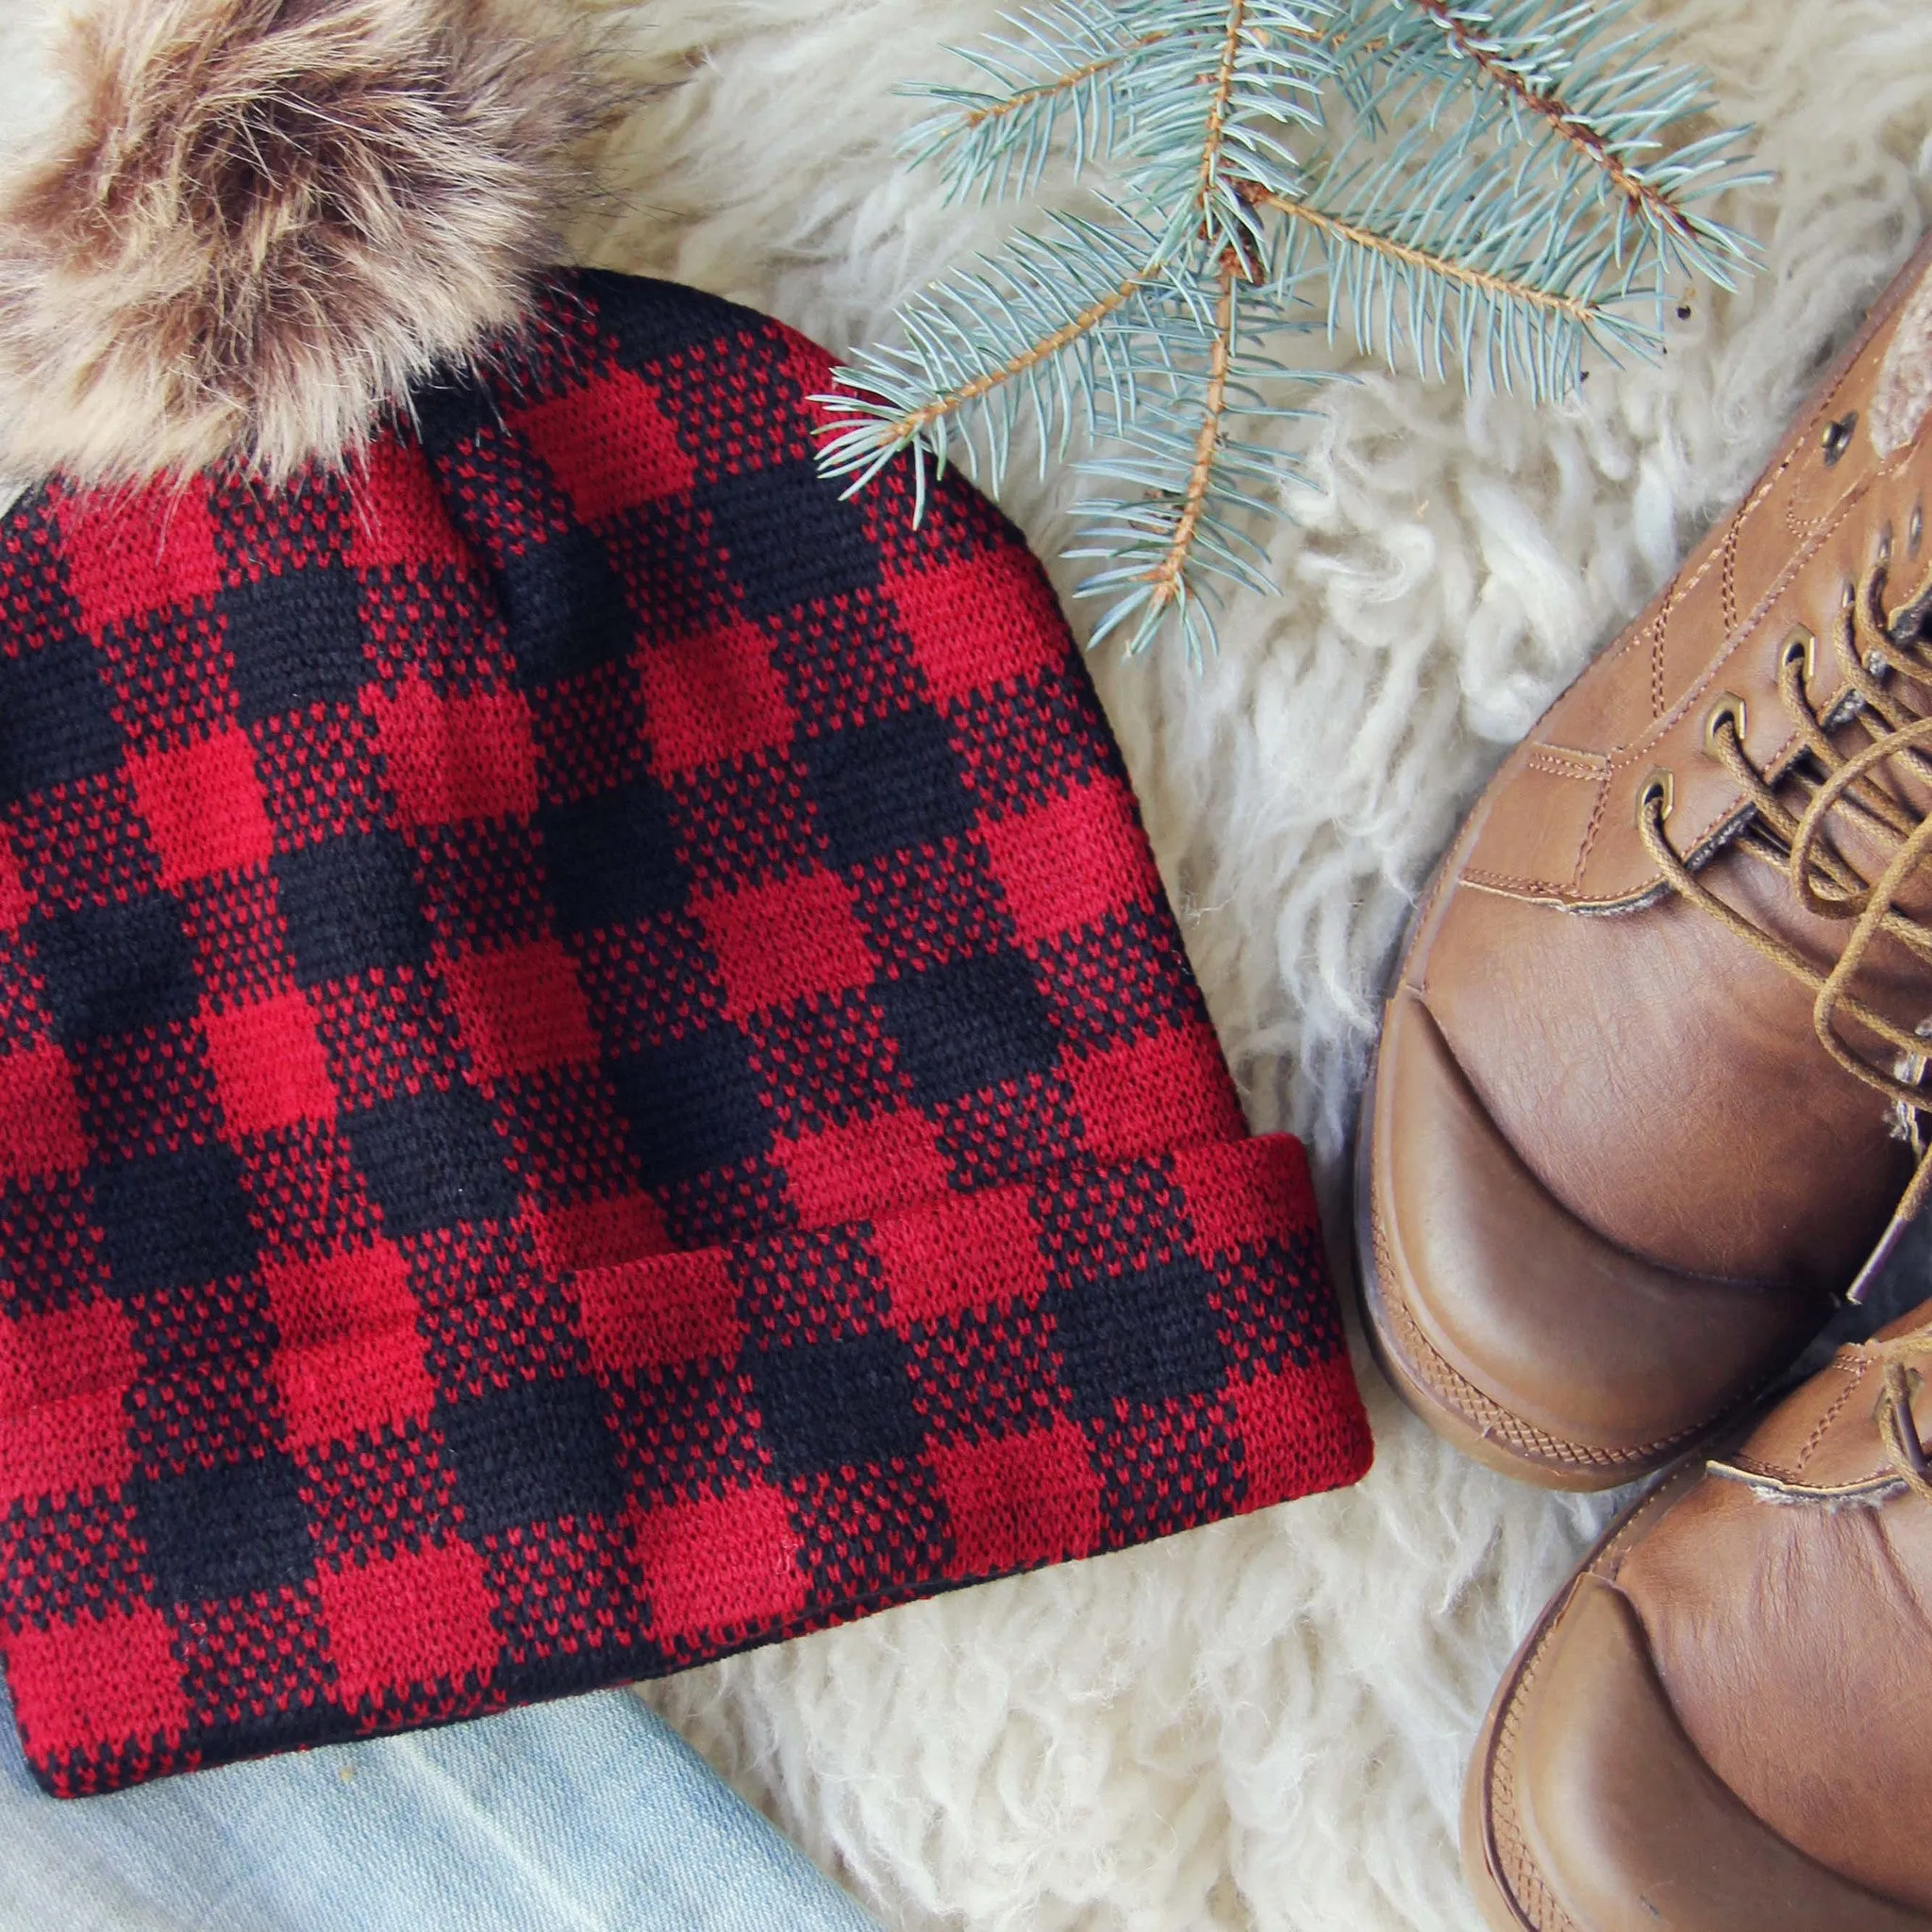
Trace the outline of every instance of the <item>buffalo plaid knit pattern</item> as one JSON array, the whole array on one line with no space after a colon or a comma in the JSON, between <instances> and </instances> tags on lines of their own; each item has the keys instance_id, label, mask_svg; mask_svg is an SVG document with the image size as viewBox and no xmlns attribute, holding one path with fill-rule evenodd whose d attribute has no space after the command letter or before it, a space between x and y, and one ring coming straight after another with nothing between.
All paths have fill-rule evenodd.
<instances>
[{"instance_id":1,"label":"buffalo plaid knit pattern","mask_svg":"<svg viewBox=\"0 0 1932 1932\"><path fill-rule=\"evenodd\" d=\"M487 375L433 388L357 467L276 489L208 477L92 496L51 484L0 524L0 1644L28 1758L48 1790L67 1796L272 1750L466 1717L518 1702L661 1673L970 1581L1109 1550L1357 1478L1370 1454L1298 1143L1244 1129L1103 718L1041 574L1011 528L968 487L942 483L915 529L903 480L842 502L810 458L822 353L773 322L667 284L565 274Z\"/></svg>"}]
</instances>

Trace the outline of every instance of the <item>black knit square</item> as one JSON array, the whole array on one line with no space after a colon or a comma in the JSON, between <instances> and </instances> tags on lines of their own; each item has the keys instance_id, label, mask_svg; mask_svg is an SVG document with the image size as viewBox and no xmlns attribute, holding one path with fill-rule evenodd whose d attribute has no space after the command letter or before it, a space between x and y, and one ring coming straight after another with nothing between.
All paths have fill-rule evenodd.
<instances>
[{"instance_id":1,"label":"black knit square","mask_svg":"<svg viewBox=\"0 0 1932 1932\"><path fill-rule=\"evenodd\" d=\"M32 922L28 929L58 1036L68 1041L131 1033L192 1017L199 998L192 947L184 932L181 904L166 892L149 892L120 903L65 908Z\"/></svg>"},{"instance_id":2,"label":"black knit square","mask_svg":"<svg viewBox=\"0 0 1932 1932\"><path fill-rule=\"evenodd\" d=\"M0 804L10 805L51 787L107 770L116 762L120 747L97 654L84 635L61 627L32 641L15 654L0 653Z\"/></svg>"},{"instance_id":3,"label":"black knit square","mask_svg":"<svg viewBox=\"0 0 1932 1932\"><path fill-rule=\"evenodd\" d=\"M595 1385L580 1377L545 1375L439 1407L433 1422L453 1468L466 1531L473 1538L493 1535L516 1525L567 1517L615 1516L624 1498Z\"/></svg>"},{"instance_id":4,"label":"black knit square","mask_svg":"<svg viewBox=\"0 0 1932 1932\"><path fill-rule=\"evenodd\" d=\"M459 1084L408 1092L342 1117L341 1124L358 1166L391 1234L408 1236L440 1226L504 1217L514 1211L517 1196L487 1106L472 1088Z\"/></svg>"},{"instance_id":5,"label":"black knit square","mask_svg":"<svg viewBox=\"0 0 1932 1932\"><path fill-rule=\"evenodd\" d=\"M615 344L619 361L633 372L658 374L658 363L691 344L720 341L745 333L743 309L701 291L679 288L675 301L665 301L661 283L599 270L581 271L578 280L593 301L597 324Z\"/></svg>"},{"instance_id":6,"label":"black knit square","mask_svg":"<svg viewBox=\"0 0 1932 1932\"><path fill-rule=\"evenodd\" d=\"M643 1185L655 1189L753 1158L772 1144L772 1120L749 1064L746 1042L735 1027L722 1024L692 1030L614 1061L610 1072Z\"/></svg>"},{"instance_id":7,"label":"black knit square","mask_svg":"<svg viewBox=\"0 0 1932 1932\"><path fill-rule=\"evenodd\" d=\"M92 1175L94 1212L105 1236L111 1293L124 1297L170 1288L207 1285L246 1275L256 1264L258 1242L251 1225L237 1157L225 1146L211 1141L118 1164Z\"/></svg>"},{"instance_id":8,"label":"black knit square","mask_svg":"<svg viewBox=\"0 0 1932 1932\"><path fill-rule=\"evenodd\" d=\"M358 613L358 587L354 572L343 566L291 571L242 583L221 592L218 601L233 658L233 676L242 718L249 723L354 698L370 673Z\"/></svg>"},{"instance_id":9,"label":"black knit square","mask_svg":"<svg viewBox=\"0 0 1932 1932\"><path fill-rule=\"evenodd\" d=\"M678 861L663 792L651 781L641 778L609 791L539 812L542 861L547 871L559 925L565 933L589 932L678 909L686 894L685 877Z\"/></svg>"},{"instance_id":10,"label":"black knit square","mask_svg":"<svg viewBox=\"0 0 1932 1932\"><path fill-rule=\"evenodd\" d=\"M411 413L425 451L433 458L446 458L475 438L480 430L500 425L503 406L483 382L469 375L445 374L422 384L411 396Z\"/></svg>"},{"instance_id":11,"label":"black knit square","mask_svg":"<svg viewBox=\"0 0 1932 1932\"><path fill-rule=\"evenodd\" d=\"M308 1531L296 1466L285 1453L270 1452L160 1478L137 1480L128 1490L138 1531L144 1542L157 1597L164 1604L197 1604L273 1591L300 1582L313 1572L313 1546Z\"/></svg>"},{"instance_id":12,"label":"black knit square","mask_svg":"<svg viewBox=\"0 0 1932 1932\"><path fill-rule=\"evenodd\" d=\"M924 1436L914 1407L906 1344L889 1331L866 1335L755 1352L745 1357L762 1423L761 1432L780 1476L788 1477L917 1457Z\"/></svg>"},{"instance_id":13,"label":"black knit square","mask_svg":"<svg viewBox=\"0 0 1932 1932\"><path fill-rule=\"evenodd\" d=\"M418 963L429 957L431 931L423 914L409 850L396 831L382 829L343 834L278 857L272 862L299 981L312 987L377 967Z\"/></svg>"},{"instance_id":14,"label":"black knit square","mask_svg":"<svg viewBox=\"0 0 1932 1932\"><path fill-rule=\"evenodd\" d=\"M800 742L797 753L808 768L819 816L836 863L848 867L908 848L930 846L968 831L974 815L941 719L924 706L858 727L830 730Z\"/></svg>"},{"instance_id":15,"label":"black knit square","mask_svg":"<svg viewBox=\"0 0 1932 1932\"><path fill-rule=\"evenodd\" d=\"M755 618L780 614L815 600L826 600L876 582L879 563L867 539L865 515L858 505L841 497L840 484L821 476L809 459L747 470L699 489L696 505L709 518L712 541L721 549L745 614Z\"/></svg>"},{"instance_id":16,"label":"black knit square","mask_svg":"<svg viewBox=\"0 0 1932 1932\"><path fill-rule=\"evenodd\" d=\"M923 1104L935 1104L1052 1067L1058 1046L1048 1011L1023 955L1002 952L951 961L877 983L874 992L899 1048L899 1061Z\"/></svg>"},{"instance_id":17,"label":"black knit square","mask_svg":"<svg viewBox=\"0 0 1932 1932\"><path fill-rule=\"evenodd\" d=\"M525 679L536 685L581 675L621 658L631 648L636 627L622 585L596 536L579 527L520 547L501 559L498 585L511 647Z\"/></svg>"},{"instance_id":18,"label":"black knit square","mask_svg":"<svg viewBox=\"0 0 1932 1932\"><path fill-rule=\"evenodd\" d=\"M1047 1302L1075 1412L1085 1415L1108 1414L1117 1401L1150 1403L1216 1389L1224 1378L1225 1361L1209 1299L1217 1285L1200 1263L1185 1254L1128 1275L1108 1277L1051 1294Z\"/></svg>"}]
</instances>

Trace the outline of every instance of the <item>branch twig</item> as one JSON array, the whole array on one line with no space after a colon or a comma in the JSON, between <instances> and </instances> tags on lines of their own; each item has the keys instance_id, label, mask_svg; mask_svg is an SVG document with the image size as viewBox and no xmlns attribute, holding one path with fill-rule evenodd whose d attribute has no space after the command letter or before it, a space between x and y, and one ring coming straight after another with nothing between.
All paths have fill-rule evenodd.
<instances>
[{"instance_id":1,"label":"branch twig","mask_svg":"<svg viewBox=\"0 0 1932 1932\"><path fill-rule=\"evenodd\" d=\"M1220 270L1220 287L1202 424L1196 438L1193 458L1174 533L1162 559L1146 574L1154 587L1150 599L1150 610L1159 612L1176 598L1206 507L1227 406L1227 388L1232 354L1237 283L1243 278L1242 266L1231 249L1224 253Z\"/></svg>"},{"instance_id":2,"label":"branch twig","mask_svg":"<svg viewBox=\"0 0 1932 1932\"><path fill-rule=\"evenodd\" d=\"M977 400L1070 345L1128 302L1159 270L1157 262L1128 277L1061 325L1001 364L886 425L879 435L902 446L937 422Z\"/></svg>"},{"instance_id":3,"label":"branch twig","mask_svg":"<svg viewBox=\"0 0 1932 1932\"><path fill-rule=\"evenodd\" d=\"M1474 37L1448 0L1410 0L1436 22L1462 53L1496 84L1532 112L1543 119L1565 142L1593 163L1634 208L1644 212L1683 237L1703 240L1700 225L1658 190L1633 173L1609 148L1601 132L1573 113L1559 96L1533 89L1517 71L1498 59Z\"/></svg>"},{"instance_id":4,"label":"branch twig","mask_svg":"<svg viewBox=\"0 0 1932 1932\"><path fill-rule=\"evenodd\" d=\"M1224 142L1226 114L1235 81L1241 31L1245 21L1246 0L1230 0L1226 31L1208 108L1206 133L1196 189L1196 201L1205 215L1208 206Z\"/></svg>"},{"instance_id":5,"label":"branch twig","mask_svg":"<svg viewBox=\"0 0 1932 1932\"><path fill-rule=\"evenodd\" d=\"M1565 317L1586 326L1596 321L1602 312L1599 307L1579 296L1565 296L1530 283L1492 274L1409 245L1324 212L1305 202L1267 192L1253 195L1251 204L1274 209L1336 239L1363 247L1396 261L1499 298L1520 302Z\"/></svg>"},{"instance_id":6,"label":"branch twig","mask_svg":"<svg viewBox=\"0 0 1932 1932\"><path fill-rule=\"evenodd\" d=\"M974 129L991 122L1002 119L1041 100L1074 90L1097 75L1120 64L1136 53L1169 37L1164 31L1142 35L1128 45L1058 76L1024 89L1003 101L992 102L966 112L961 118L963 126Z\"/></svg>"}]
</instances>

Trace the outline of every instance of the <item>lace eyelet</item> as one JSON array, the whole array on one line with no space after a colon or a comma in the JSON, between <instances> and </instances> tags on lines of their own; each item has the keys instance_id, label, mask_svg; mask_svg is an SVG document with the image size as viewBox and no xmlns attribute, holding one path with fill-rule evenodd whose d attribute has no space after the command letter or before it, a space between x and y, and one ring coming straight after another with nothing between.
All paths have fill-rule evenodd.
<instances>
[{"instance_id":1,"label":"lace eyelet","mask_svg":"<svg viewBox=\"0 0 1932 1932\"><path fill-rule=\"evenodd\" d=\"M1740 749L1745 740L1747 716L1745 699L1726 690L1720 693L1712 705L1705 722L1704 741L1707 753L1714 758L1721 758L1719 733L1722 726L1728 721Z\"/></svg>"},{"instance_id":2,"label":"lace eyelet","mask_svg":"<svg viewBox=\"0 0 1932 1932\"><path fill-rule=\"evenodd\" d=\"M1821 434L1821 444L1825 467L1835 466L1843 457L1850 446L1858 419L1857 410L1828 424Z\"/></svg>"},{"instance_id":3,"label":"lace eyelet","mask_svg":"<svg viewBox=\"0 0 1932 1932\"><path fill-rule=\"evenodd\" d=\"M1657 817L1667 821L1674 808L1674 775L1669 769L1659 767L1652 770L1643 780L1637 792L1636 818L1640 827L1647 822L1654 802L1659 807Z\"/></svg>"},{"instance_id":4,"label":"lace eyelet","mask_svg":"<svg viewBox=\"0 0 1932 1932\"><path fill-rule=\"evenodd\" d=\"M1921 548L1924 530L1924 521L1923 504L1914 506L1907 526L1907 548L1909 554L1916 556Z\"/></svg>"},{"instance_id":5,"label":"lace eyelet","mask_svg":"<svg viewBox=\"0 0 1932 1932\"><path fill-rule=\"evenodd\" d=\"M1816 637L1810 630L1803 626L1797 626L1788 635L1780 648L1779 660L1780 672L1795 661L1802 663L1804 679L1807 684L1814 677L1816 669Z\"/></svg>"},{"instance_id":6,"label":"lace eyelet","mask_svg":"<svg viewBox=\"0 0 1932 1932\"><path fill-rule=\"evenodd\" d=\"M1893 535L1892 526L1888 523L1880 530L1875 547L1874 561L1878 568L1888 568L1892 558Z\"/></svg>"}]
</instances>

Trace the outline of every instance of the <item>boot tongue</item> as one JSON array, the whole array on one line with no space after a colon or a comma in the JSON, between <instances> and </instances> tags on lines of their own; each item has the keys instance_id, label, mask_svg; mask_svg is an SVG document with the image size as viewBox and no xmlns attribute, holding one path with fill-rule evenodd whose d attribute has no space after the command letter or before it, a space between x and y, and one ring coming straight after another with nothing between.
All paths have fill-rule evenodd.
<instances>
[{"instance_id":1,"label":"boot tongue","mask_svg":"<svg viewBox=\"0 0 1932 1932\"><path fill-rule=\"evenodd\" d=\"M1842 1348L1828 1368L1775 1407L1731 1456L1709 1463L1711 1474L1741 1482L1774 1500L1835 1507L1889 1501L1900 1494L1906 1481L1886 1443L1879 1416L1887 1405L1885 1363L1907 1339L1923 1339L1924 1348L1904 1357L1926 1372L1911 1375L1911 1415L1921 1441L1932 1437L1932 1301L1927 1301L1863 1343Z\"/></svg>"}]
</instances>

